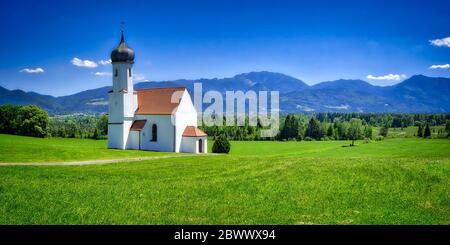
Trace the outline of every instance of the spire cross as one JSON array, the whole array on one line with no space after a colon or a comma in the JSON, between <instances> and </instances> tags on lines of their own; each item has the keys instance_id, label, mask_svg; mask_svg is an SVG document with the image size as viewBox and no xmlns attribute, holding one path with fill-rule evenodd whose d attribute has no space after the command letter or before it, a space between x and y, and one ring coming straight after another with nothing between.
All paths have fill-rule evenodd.
<instances>
[{"instance_id":1,"label":"spire cross","mask_svg":"<svg viewBox=\"0 0 450 245\"><path fill-rule=\"evenodd\" d=\"M121 42L124 42L124 34L125 24L122 20L121 25Z\"/></svg>"}]
</instances>

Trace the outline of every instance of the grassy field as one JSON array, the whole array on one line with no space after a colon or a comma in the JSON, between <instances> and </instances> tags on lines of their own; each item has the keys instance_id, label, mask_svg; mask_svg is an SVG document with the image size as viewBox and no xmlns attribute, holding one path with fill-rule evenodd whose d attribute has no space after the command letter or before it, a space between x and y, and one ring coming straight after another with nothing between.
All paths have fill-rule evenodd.
<instances>
[{"instance_id":1,"label":"grassy field","mask_svg":"<svg viewBox=\"0 0 450 245\"><path fill-rule=\"evenodd\" d=\"M232 142L232 152L228 155L187 156L117 164L78 166L0 166L0 224L311 224L450 224L450 140L403 138L366 143L358 142L356 147L348 147L349 142L324 141L320 142ZM0 135L0 162L17 162L132 157L162 153L106 150L106 141L67 139L37 139L24 137Z\"/></svg>"},{"instance_id":2,"label":"grassy field","mask_svg":"<svg viewBox=\"0 0 450 245\"><path fill-rule=\"evenodd\" d=\"M127 151L106 149L106 140L75 139L63 138L37 138L0 134L0 162L38 162L61 161L73 161L99 159L109 159L130 158L172 154L168 153L143 151L137 151L131 150Z\"/></svg>"}]
</instances>

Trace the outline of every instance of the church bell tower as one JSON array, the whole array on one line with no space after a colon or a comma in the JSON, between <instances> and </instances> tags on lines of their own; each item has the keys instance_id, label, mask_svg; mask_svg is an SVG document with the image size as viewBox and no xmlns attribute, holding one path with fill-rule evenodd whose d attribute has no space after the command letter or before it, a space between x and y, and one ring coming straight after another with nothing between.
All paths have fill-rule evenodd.
<instances>
[{"instance_id":1,"label":"church bell tower","mask_svg":"<svg viewBox=\"0 0 450 245\"><path fill-rule=\"evenodd\" d=\"M108 95L109 99L108 134L108 148L126 149L127 142L130 128L132 124L135 110L137 109L137 96L134 92L132 70L135 55L134 50L130 48L125 44L123 30L122 31L121 42L112 50L111 54L112 68L113 88Z\"/></svg>"}]
</instances>

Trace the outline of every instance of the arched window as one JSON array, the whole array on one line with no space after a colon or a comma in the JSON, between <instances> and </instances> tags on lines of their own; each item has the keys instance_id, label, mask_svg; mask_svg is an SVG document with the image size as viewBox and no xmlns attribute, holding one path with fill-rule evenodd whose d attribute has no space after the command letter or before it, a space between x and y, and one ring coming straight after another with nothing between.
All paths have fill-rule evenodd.
<instances>
[{"instance_id":1,"label":"arched window","mask_svg":"<svg viewBox=\"0 0 450 245\"><path fill-rule=\"evenodd\" d=\"M157 140L157 126L158 125L154 124L152 126L152 137L151 141L156 142Z\"/></svg>"},{"instance_id":2,"label":"arched window","mask_svg":"<svg viewBox=\"0 0 450 245\"><path fill-rule=\"evenodd\" d=\"M118 69L115 69L115 73L114 76L117 77L118 75Z\"/></svg>"},{"instance_id":3,"label":"arched window","mask_svg":"<svg viewBox=\"0 0 450 245\"><path fill-rule=\"evenodd\" d=\"M131 77L131 68L129 68L128 71L129 75L128 73L129 77Z\"/></svg>"}]
</instances>

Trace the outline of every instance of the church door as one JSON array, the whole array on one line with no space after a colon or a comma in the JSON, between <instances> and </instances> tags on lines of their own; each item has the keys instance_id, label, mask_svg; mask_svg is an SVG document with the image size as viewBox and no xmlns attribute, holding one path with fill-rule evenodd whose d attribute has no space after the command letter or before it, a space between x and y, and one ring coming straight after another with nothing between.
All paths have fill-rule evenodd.
<instances>
[{"instance_id":1,"label":"church door","mask_svg":"<svg viewBox=\"0 0 450 245\"><path fill-rule=\"evenodd\" d=\"M199 152L202 153L203 153L203 140L201 139L199 139Z\"/></svg>"}]
</instances>

